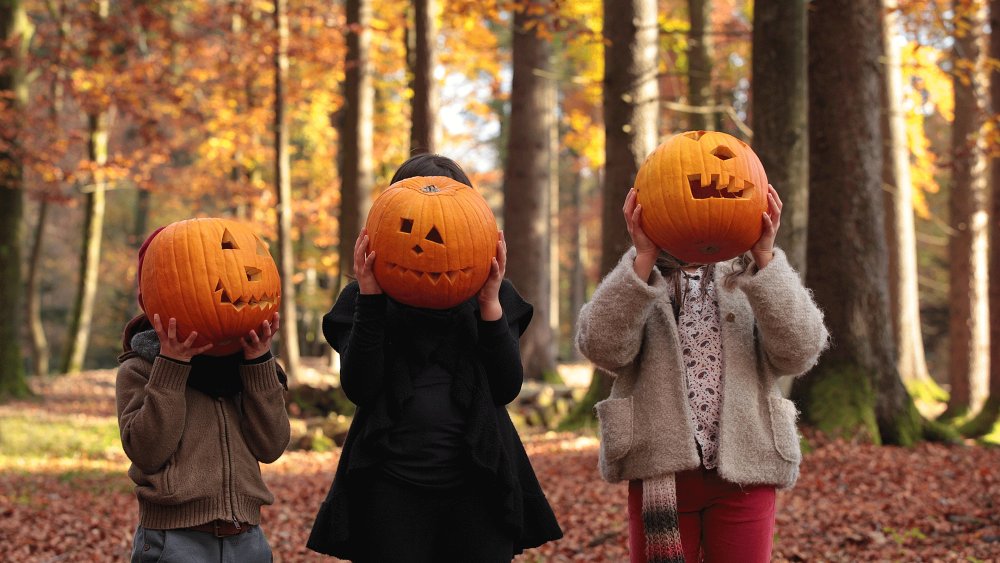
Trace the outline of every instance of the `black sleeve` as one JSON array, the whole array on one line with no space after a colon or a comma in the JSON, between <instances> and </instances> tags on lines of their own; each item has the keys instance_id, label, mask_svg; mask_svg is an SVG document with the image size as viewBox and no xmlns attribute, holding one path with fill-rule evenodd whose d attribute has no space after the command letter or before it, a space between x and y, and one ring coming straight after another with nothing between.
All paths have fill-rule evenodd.
<instances>
[{"instance_id":1,"label":"black sleeve","mask_svg":"<svg viewBox=\"0 0 1000 563\"><path fill-rule=\"evenodd\" d=\"M362 295L356 282L352 282L345 287L331 311L323 317L323 332L328 342L340 355L340 373L341 385L348 398L358 406L370 404L382 389L384 379L384 351L385 319L387 302L384 294Z\"/></svg>"},{"instance_id":2,"label":"black sleeve","mask_svg":"<svg viewBox=\"0 0 1000 563\"><path fill-rule=\"evenodd\" d=\"M504 280L500 290L500 299L503 313L500 319L493 321L483 321L477 311L478 327L478 353L486 372L493 401L498 406L507 404L514 400L520 391L523 381L523 370L519 349L519 338L530 322L534 309L519 295L511 282Z\"/></svg>"}]
</instances>

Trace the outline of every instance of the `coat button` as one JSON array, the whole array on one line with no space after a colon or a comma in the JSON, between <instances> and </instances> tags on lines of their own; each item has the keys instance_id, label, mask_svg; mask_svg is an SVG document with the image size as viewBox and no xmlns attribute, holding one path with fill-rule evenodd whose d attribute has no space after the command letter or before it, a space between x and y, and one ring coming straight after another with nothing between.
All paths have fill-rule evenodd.
<instances>
[{"instance_id":1,"label":"coat button","mask_svg":"<svg viewBox=\"0 0 1000 563\"><path fill-rule=\"evenodd\" d=\"M143 549L143 551L149 551L150 547L150 545L148 544L144 544Z\"/></svg>"},{"instance_id":2,"label":"coat button","mask_svg":"<svg viewBox=\"0 0 1000 563\"><path fill-rule=\"evenodd\" d=\"M731 322L733 322L735 319L735 314L731 312L729 312L726 316L726 321Z\"/></svg>"}]
</instances>

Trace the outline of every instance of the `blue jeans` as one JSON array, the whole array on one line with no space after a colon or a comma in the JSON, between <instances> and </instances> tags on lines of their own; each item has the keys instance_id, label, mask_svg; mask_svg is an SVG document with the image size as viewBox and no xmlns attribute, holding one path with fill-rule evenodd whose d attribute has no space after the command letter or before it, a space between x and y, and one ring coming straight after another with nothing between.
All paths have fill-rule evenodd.
<instances>
[{"instance_id":1,"label":"blue jeans","mask_svg":"<svg viewBox=\"0 0 1000 563\"><path fill-rule=\"evenodd\" d=\"M134 536L131 563L178 563L182 562L213 563L270 563L272 559L271 548L260 526L252 526L243 534L219 538L210 533L181 529L164 530L148 529L138 525Z\"/></svg>"}]
</instances>

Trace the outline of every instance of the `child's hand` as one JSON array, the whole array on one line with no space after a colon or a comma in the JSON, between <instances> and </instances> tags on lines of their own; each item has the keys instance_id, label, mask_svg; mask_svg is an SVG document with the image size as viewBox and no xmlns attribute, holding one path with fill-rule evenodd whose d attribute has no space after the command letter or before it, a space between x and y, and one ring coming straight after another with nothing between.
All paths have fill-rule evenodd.
<instances>
[{"instance_id":1,"label":"child's hand","mask_svg":"<svg viewBox=\"0 0 1000 563\"><path fill-rule=\"evenodd\" d=\"M628 231L638 255L646 255L655 257L659 253L659 249L653 241L646 235L641 226L642 212L642 208L637 202L637 190L633 187L627 196L623 209Z\"/></svg>"},{"instance_id":2,"label":"child's hand","mask_svg":"<svg viewBox=\"0 0 1000 563\"><path fill-rule=\"evenodd\" d=\"M497 245L496 257L492 259L490 273L485 284L478 293L478 299L480 307L480 315L483 320L490 321L498 320L502 315L502 308L499 301L499 290L505 274L507 255L507 249L503 231L499 231L499 239Z\"/></svg>"},{"instance_id":3,"label":"child's hand","mask_svg":"<svg viewBox=\"0 0 1000 563\"><path fill-rule=\"evenodd\" d=\"M192 331L184 342L178 342L177 338L176 319L171 317L168 322L168 329L164 331L159 315L154 313L153 320L153 325L160 342L160 355L170 359L182 362L189 362L193 356L203 353L213 347L212 343L196 348L192 348L198 335L197 331Z\"/></svg>"},{"instance_id":4,"label":"child's hand","mask_svg":"<svg viewBox=\"0 0 1000 563\"><path fill-rule=\"evenodd\" d=\"M256 359L270 351L270 347L274 334L278 332L279 328L279 313L275 312L272 317L272 322L265 320L262 324L262 333L259 337L255 331L251 330L249 334L242 338L240 342L244 352L244 359L249 360Z\"/></svg>"},{"instance_id":5,"label":"child's hand","mask_svg":"<svg viewBox=\"0 0 1000 563\"><path fill-rule=\"evenodd\" d=\"M764 268L773 257L774 242L780 223L781 210L783 205L777 192L769 183L768 188L768 208L762 217L762 233L759 239L753 246L751 252L758 269Z\"/></svg>"},{"instance_id":6,"label":"child's hand","mask_svg":"<svg viewBox=\"0 0 1000 563\"><path fill-rule=\"evenodd\" d=\"M379 294L383 293L379 285L374 276L373 269L375 257L375 252L367 253L369 239L366 228L362 228L356 241L354 255L354 269L360 288L360 294Z\"/></svg>"}]
</instances>

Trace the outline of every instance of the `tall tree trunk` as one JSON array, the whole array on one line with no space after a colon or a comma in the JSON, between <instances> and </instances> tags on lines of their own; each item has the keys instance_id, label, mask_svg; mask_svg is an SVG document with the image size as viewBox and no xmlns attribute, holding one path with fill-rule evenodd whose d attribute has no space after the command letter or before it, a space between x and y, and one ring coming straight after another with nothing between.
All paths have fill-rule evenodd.
<instances>
[{"instance_id":1,"label":"tall tree trunk","mask_svg":"<svg viewBox=\"0 0 1000 563\"><path fill-rule=\"evenodd\" d=\"M606 157L602 204L601 277L610 272L630 245L622 209L625 197L633 185L638 168L657 145L657 111L658 107L657 62L657 4L655 0L631 0L616 2L605 0L603 7L604 24L603 35L605 41L603 106L606 141L605 147ZM593 420L593 404L609 395L611 383L610 376L595 369L587 394L567 420L566 426L583 424Z\"/></svg>"},{"instance_id":2,"label":"tall tree trunk","mask_svg":"<svg viewBox=\"0 0 1000 563\"><path fill-rule=\"evenodd\" d=\"M84 196L84 223L77 293L69 326L69 338L62 365L62 373L74 373L82 370L85 362L98 286L101 249L103 234L103 226L106 209L106 184L102 167L107 163L108 149L108 111L88 113L88 158L95 166L91 184Z\"/></svg>"},{"instance_id":3,"label":"tall tree trunk","mask_svg":"<svg viewBox=\"0 0 1000 563\"><path fill-rule=\"evenodd\" d=\"M574 323L570 332L571 346L571 359L575 361L583 360L583 357L578 348L571 343L575 332L575 322L586 299L586 272L583 259L585 239L585 230L581 217L582 213L583 191L584 180L580 171L577 167L573 173L572 185L570 186L568 205L571 219L569 229L569 236L565 243L567 251L573 257L570 261L568 300L569 319Z\"/></svg>"},{"instance_id":4,"label":"tall tree trunk","mask_svg":"<svg viewBox=\"0 0 1000 563\"><path fill-rule=\"evenodd\" d=\"M374 185L374 176L372 163L374 90L370 57L370 41L371 0L346 0L347 32L347 48L344 85L345 103L340 149L343 155L343 164L341 174L341 205L339 219L339 235L340 281L337 291L345 285L352 268L354 244L366 217Z\"/></svg>"},{"instance_id":5,"label":"tall tree trunk","mask_svg":"<svg viewBox=\"0 0 1000 563\"><path fill-rule=\"evenodd\" d=\"M900 376L912 393L921 395L935 387L927 368L923 344L918 297L917 260L913 202L913 188L910 172L910 153L906 132L905 111L903 107L903 76L901 62L901 32L897 0L885 0L885 12L883 24L883 47L885 54L883 105L883 128L886 152L883 164L883 180L885 184L886 236L889 255L890 308Z\"/></svg>"},{"instance_id":6,"label":"tall tree trunk","mask_svg":"<svg viewBox=\"0 0 1000 563\"><path fill-rule=\"evenodd\" d=\"M556 372L554 337L550 323L549 248L548 243L550 211L550 159L549 132L556 110L548 104L550 56L549 42L538 35L538 27L542 22L534 12L534 8L551 9L550 0L533 0L514 12L512 43L512 80L508 143L504 174L504 231L508 249L507 276L534 309L533 321L521 339L521 349L525 378L540 379Z\"/></svg>"},{"instance_id":7,"label":"tall tree trunk","mask_svg":"<svg viewBox=\"0 0 1000 563\"><path fill-rule=\"evenodd\" d=\"M295 268L295 258L292 248L292 197L290 172L289 129L286 111L286 85L288 81L288 45L289 37L287 7L287 0L275 0L274 13L274 23L277 34L277 44L274 57L275 73L275 149L276 159L275 176L277 197L279 258L279 266L281 274L281 322L280 341L282 364L290 378L294 379L300 372L296 287L294 282Z\"/></svg>"},{"instance_id":8,"label":"tall tree trunk","mask_svg":"<svg viewBox=\"0 0 1000 563\"><path fill-rule=\"evenodd\" d=\"M963 434L971 436L980 436L1000 430L998 423L1000 419L1000 160L994 155L990 172L991 210L989 225L990 244L989 249L989 278L993 281L989 285L989 310L990 342L989 395L987 400L977 416L961 429ZM991 31L989 41L989 59L1000 60L1000 0L989 0L989 21ZM992 65L989 75L990 95L993 112L1000 111L1000 69Z\"/></svg>"},{"instance_id":9,"label":"tall tree trunk","mask_svg":"<svg viewBox=\"0 0 1000 563\"><path fill-rule=\"evenodd\" d=\"M696 110L714 105L711 79L712 57L712 40L708 29L711 25L712 0L688 0L690 27L688 39L688 77L689 103L695 110L690 115L690 129L695 130L713 129L716 117L710 112Z\"/></svg>"},{"instance_id":10,"label":"tall tree trunk","mask_svg":"<svg viewBox=\"0 0 1000 563\"><path fill-rule=\"evenodd\" d=\"M807 422L828 433L860 437L878 443L909 444L921 439L922 421L902 383L897 370L891 328L885 321L889 314L887 252L883 236L882 160L883 150L880 121L881 0L830 0L812 5L809 14L810 192L807 253L809 260L806 279L826 317L833 344L810 375L797 379L792 392Z\"/></svg>"},{"instance_id":11,"label":"tall tree trunk","mask_svg":"<svg viewBox=\"0 0 1000 563\"><path fill-rule=\"evenodd\" d=\"M806 270L806 242L808 218L809 192L806 2L781 0L755 0L753 19L751 104L754 150L761 160L768 175L768 180L779 191L783 204L781 223L777 243L785 252L791 265L804 277Z\"/></svg>"},{"instance_id":12,"label":"tall tree trunk","mask_svg":"<svg viewBox=\"0 0 1000 563\"><path fill-rule=\"evenodd\" d=\"M25 286L26 298L31 340L31 350L33 370L34 374L40 376L47 375L49 371L49 349L41 314L41 294L39 286L40 265L44 244L44 232L47 219L49 204L48 198L43 195L39 203L38 219L34 231L29 258L27 278Z\"/></svg>"},{"instance_id":13,"label":"tall tree trunk","mask_svg":"<svg viewBox=\"0 0 1000 563\"><path fill-rule=\"evenodd\" d=\"M24 61L32 30L21 0L0 0L0 59L6 62L0 68L0 112L9 121L0 130L0 138L4 141L0 150L0 303L8 304L0 322L0 399L26 395L30 392L26 383L21 348L21 308L14 305L20 303L22 283L21 274L21 258L24 187L23 182L23 163L20 144L20 133L28 97L24 68Z\"/></svg>"},{"instance_id":14,"label":"tall tree trunk","mask_svg":"<svg viewBox=\"0 0 1000 563\"><path fill-rule=\"evenodd\" d=\"M415 33L412 42L412 56L408 57L412 64L411 71L413 97L411 101L411 124L410 147L411 153L424 152L435 153L437 145L437 90L434 78L434 70L436 65L435 42L437 35L435 20L435 0L413 0ZM411 46L408 40L407 47Z\"/></svg>"},{"instance_id":15,"label":"tall tree trunk","mask_svg":"<svg viewBox=\"0 0 1000 563\"><path fill-rule=\"evenodd\" d=\"M950 395L947 409L942 416L946 419L958 417L977 410L985 399L987 388L989 333L988 325L986 237L987 233L985 157L982 130L982 99L976 89L980 76L983 29L983 5L981 0L956 0L954 6L956 35L953 48L954 68L953 89L955 98L951 145L953 163L951 189L949 201L951 233L949 240L949 369Z\"/></svg>"}]
</instances>

